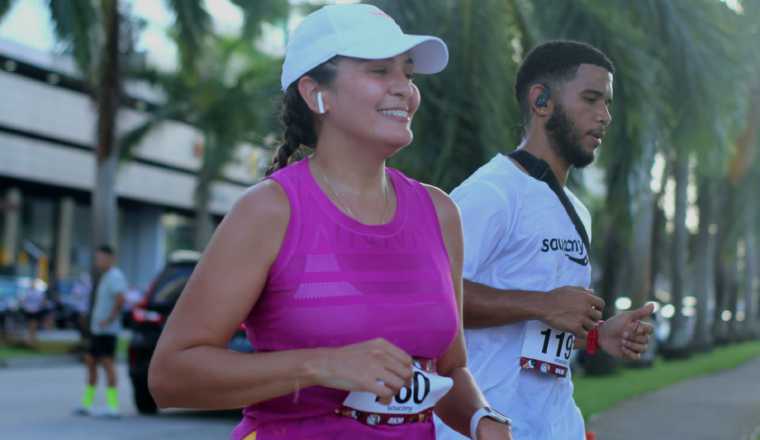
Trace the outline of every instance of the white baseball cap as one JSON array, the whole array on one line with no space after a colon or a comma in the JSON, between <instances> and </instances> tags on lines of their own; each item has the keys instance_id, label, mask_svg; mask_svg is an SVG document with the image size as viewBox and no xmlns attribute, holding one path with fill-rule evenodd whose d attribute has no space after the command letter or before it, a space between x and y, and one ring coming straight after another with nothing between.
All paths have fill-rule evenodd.
<instances>
[{"instance_id":1,"label":"white baseball cap","mask_svg":"<svg viewBox=\"0 0 760 440\"><path fill-rule=\"evenodd\" d=\"M375 6L363 4L342 4L323 7L305 17L290 37L281 75L281 83L283 91L291 84L310 70L338 55L362 59L386 59L410 50L414 65L414 72L425 74L437 73L444 69L448 62L448 50L446 44L439 38L431 36L405 34L393 19Z\"/></svg>"}]
</instances>

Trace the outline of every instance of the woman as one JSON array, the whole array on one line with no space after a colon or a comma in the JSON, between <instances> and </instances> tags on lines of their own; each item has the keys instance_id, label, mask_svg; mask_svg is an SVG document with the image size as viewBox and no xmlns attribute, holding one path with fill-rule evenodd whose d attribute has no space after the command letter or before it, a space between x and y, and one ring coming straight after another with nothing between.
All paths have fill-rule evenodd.
<instances>
[{"instance_id":1,"label":"woman","mask_svg":"<svg viewBox=\"0 0 760 440\"><path fill-rule=\"evenodd\" d=\"M159 405L214 409L245 407L244 418L232 434L234 439L256 438L361 439L434 439L432 411L461 433L481 439L509 439L509 426L494 413L482 418L487 405L467 370L461 323L462 238L458 212L449 198L438 189L420 184L385 166L385 160L413 141L410 122L421 101L412 73L435 73L443 69L449 57L444 42L434 37L404 35L394 21L377 8L366 5L339 5L325 7L307 16L290 39L283 69L285 143L278 149L269 178L253 187L242 197L220 225L175 308L160 339L150 370L150 388ZM227 351L224 345L242 321L258 353L243 354ZM313 148L312 156L287 165L302 144Z\"/></svg>"}]
</instances>

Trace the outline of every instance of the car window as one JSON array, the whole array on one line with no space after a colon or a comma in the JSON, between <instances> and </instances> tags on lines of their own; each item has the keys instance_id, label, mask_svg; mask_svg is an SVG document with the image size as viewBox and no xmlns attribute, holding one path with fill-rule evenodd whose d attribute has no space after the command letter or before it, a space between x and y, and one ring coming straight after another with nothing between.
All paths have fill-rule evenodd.
<instances>
[{"instance_id":1,"label":"car window","mask_svg":"<svg viewBox=\"0 0 760 440\"><path fill-rule=\"evenodd\" d=\"M150 302L156 304L169 305L175 303L181 293L191 274L195 265L173 265L166 268L159 276L155 284L151 297Z\"/></svg>"},{"instance_id":2,"label":"car window","mask_svg":"<svg viewBox=\"0 0 760 440\"><path fill-rule=\"evenodd\" d=\"M16 280L12 278L0 277L0 297L13 297L17 296L17 284Z\"/></svg>"}]
</instances>

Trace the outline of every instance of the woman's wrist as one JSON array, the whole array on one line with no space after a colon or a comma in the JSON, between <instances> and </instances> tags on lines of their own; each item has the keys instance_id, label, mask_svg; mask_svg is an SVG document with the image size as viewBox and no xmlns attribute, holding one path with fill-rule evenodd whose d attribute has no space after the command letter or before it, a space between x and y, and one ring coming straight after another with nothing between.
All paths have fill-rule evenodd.
<instances>
[{"instance_id":1,"label":"woman's wrist","mask_svg":"<svg viewBox=\"0 0 760 440\"><path fill-rule=\"evenodd\" d=\"M328 361L331 349L327 348L317 348L313 349L307 349L303 350L304 360L296 364L298 370L295 374L299 389L305 387L323 385L326 381Z\"/></svg>"}]
</instances>

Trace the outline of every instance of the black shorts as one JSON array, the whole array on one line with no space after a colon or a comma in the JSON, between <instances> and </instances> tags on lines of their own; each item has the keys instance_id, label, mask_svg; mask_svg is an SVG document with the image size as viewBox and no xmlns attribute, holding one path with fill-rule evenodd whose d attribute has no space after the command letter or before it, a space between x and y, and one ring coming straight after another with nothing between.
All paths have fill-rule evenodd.
<instances>
[{"instance_id":1,"label":"black shorts","mask_svg":"<svg viewBox=\"0 0 760 440\"><path fill-rule=\"evenodd\" d=\"M117 339L115 335L92 335L91 338L88 353L95 358L113 358L115 353Z\"/></svg>"},{"instance_id":2,"label":"black shorts","mask_svg":"<svg viewBox=\"0 0 760 440\"><path fill-rule=\"evenodd\" d=\"M43 310L35 312L30 312L24 311L23 314L26 320L42 321L44 319L46 312Z\"/></svg>"}]
</instances>

